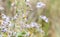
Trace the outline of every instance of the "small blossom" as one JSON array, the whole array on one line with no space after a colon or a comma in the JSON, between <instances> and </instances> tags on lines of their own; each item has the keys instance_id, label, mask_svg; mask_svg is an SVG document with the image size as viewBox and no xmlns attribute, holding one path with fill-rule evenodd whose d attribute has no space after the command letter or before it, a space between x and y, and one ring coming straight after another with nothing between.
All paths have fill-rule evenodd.
<instances>
[{"instance_id":1,"label":"small blossom","mask_svg":"<svg viewBox=\"0 0 60 37\"><path fill-rule=\"evenodd\" d=\"M8 22L4 21L1 23L4 25L8 24Z\"/></svg>"},{"instance_id":2,"label":"small blossom","mask_svg":"<svg viewBox=\"0 0 60 37\"><path fill-rule=\"evenodd\" d=\"M30 2L30 0L26 0L26 2Z\"/></svg>"},{"instance_id":3,"label":"small blossom","mask_svg":"<svg viewBox=\"0 0 60 37\"><path fill-rule=\"evenodd\" d=\"M18 17L17 13L14 17L14 19L17 19Z\"/></svg>"},{"instance_id":4,"label":"small blossom","mask_svg":"<svg viewBox=\"0 0 60 37\"><path fill-rule=\"evenodd\" d=\"M9 22L10 20L10 18L8 16L6 19L6 22Z\"/></svg>"},{"instance_id":5,"label":"small blossom","mask_svg":"<svg viewBox=\"0 0 60 37\"><path fill-rule=\"evenodd\" d=\"M45 20L46 18L46 16L40 16L41 19Z\"/></svg>"},{"instance_id":6,"label":"small blossom","mask_svg":"<svg viewBox=\"0 0 60 37\"><path fill-rule=\"evenodd\" d=\"M42 2L38 2L36 6L38 8L45 7L46 5Z\"/></svg>"},{"instance_id":7,"label":"small blossom","mask_svg":"<svg viewBox=\"0 0 60 37\"><path fill-rule=\"evenodd\" d=\"M47 22L48 22L48 18L44 21Z\"/></svg>"},{"instance_id":8,"label":"small blossom","mask_svg":"<svg viewBox=\"0 0 60 37\"><path fill-rule=\"evenodd\" d=\"M46 22L48 22L48 18L45 16L40 16L40 18L44 20Z\"/></svg>"},{"instance_id":9,"label":"small blossom","mask_svg":"<svg viewBox=\"0 0 60 37\"><path fill-rule=\"evenodd\" d=\"M6 28L2 28L2 32L6 32L8 30Z\"/></svg>"},{"instance_id":10,"label":"small blossom","mask_svg":"<svg viewBox=\"0 0 60 37\"><path fill-rule=\"evenodd\" d=\"M26 28L30 28L30 25L26 25Z\"/></svg>"},{"instance_id":11,"label":"small blossom","mask_svg":"<svg viewBox=\"0 0 60 37\"><path fill-rule=\"evenodd\" d=\"M12 6L16 5L15 4L14 1L11 5Z\"/></svg>"},{"instance_id":12,"label":"small blossom","mask_svg":"<svg viewBox=\"0 0 60 37\"><path fill-rule=\"evenodd\" d=\"M35 28L39 27L37 23L35 22L31 22L30 26L31 24L31 27L37 27Z\"/></svg>"},{"instance_id":13,"label":"small blossom","mask_svg":"<svg viewBox=\"0 0 60 37\"><path fill-rule=\"evenodd\" d=\"M13 25L10 21L9 26L10 27L14 26Z\"/></svg>"},{"instance_id":14,"label":"small blossom","mask_svg":"<svg viewBox=\"0 0 60 37\"><path fill-rule=\"evenodd\" d=\"M2 13L2 17L4 20L7 16L6 15Z\"/></svg>"},{"instance_id":15,"label":"small blossom","mask_svg":"<svg viewBox=\"0 0 60 37\"><path fill-rule=\"evenodd\" d=\"M31 5L30 0L26 0L26 5L30 7L31 9Z\"/></svg>"}]
</instances>

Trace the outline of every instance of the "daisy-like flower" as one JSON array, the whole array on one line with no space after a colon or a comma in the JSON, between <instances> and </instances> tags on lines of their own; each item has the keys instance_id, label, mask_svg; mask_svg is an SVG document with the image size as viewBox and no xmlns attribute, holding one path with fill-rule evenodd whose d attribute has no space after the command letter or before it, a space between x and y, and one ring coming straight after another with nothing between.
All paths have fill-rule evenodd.
<instances>
[{"instance_id":1,"label":"daisy-like flower","mask_svg":"<svg viewBox=\"0 0 60 37\"><path fill-rule=\"evenodd\" d=\"M6 28L2 28L2 32L6 32L8 30Z\"/></svg>"},{"instance_id":2,"label":"daisy-like flower","mask_svg":"<svg viewBox=\"0 0 60 37\"><path fill-rule=\"evenodd\" d=\"M48 22L48 18L47 17L42 15L42 16L39 17L44 20L46 22Z\"/></svg>"},{"instance_id":3,"label":"daisy-like flower","mask_svg":"<svg viewBox=\"0 0 60 37\"><path fill-rule=\"evenodd\" d=\"M46 6L46 4L42 2L38 2L36 6L37 8L41 8Z\"/></svg>"}]
</instances>

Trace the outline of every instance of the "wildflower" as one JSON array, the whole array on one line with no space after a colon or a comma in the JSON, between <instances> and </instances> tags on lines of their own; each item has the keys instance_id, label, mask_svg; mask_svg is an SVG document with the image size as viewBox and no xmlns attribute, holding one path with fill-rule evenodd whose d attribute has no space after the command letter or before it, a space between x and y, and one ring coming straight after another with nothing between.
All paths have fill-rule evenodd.
<instances>
[{"instance_id":1,"label":"wildflower","mask_svg":"<svg viewBox=\"0 0 60 37\"><path fill-rule=\"evenodd\" d=\"M6 22L9 22L10 20L10 18L8 16L6 19Z\"/></svg>"},{"instance_id":2,"label":"wildflower","mask_svg":"<svg viewBox=\"0 0 60 37\"><path fill-rule=\"evenodd\" d=\"M26 25L26 28L30 28L30 25Z\"/></svg>"},{"instance_id":3,"label":"wildflower","mask_svg":"<svg viewBox=\"0 0 60 37\"><path fill-rule=\"evenodd\" d=\"M4 20L7 16L6 15L2 13L2 17Z\"/></svg>"},{"instance_id":4,"label":"wildflower","mask_svg":"<svg viewBox=\"0 0 60 37\"><path fill-rule=\"evenodd\" d=\"M24 1L29 2L31 0L26 0Z\"/></svg>"},{"instance_id":5,"label":"wildflower","mask_svg":"<svg viewBox=\"0 0 60 37\"><path fill-rule=\"evenodd\" d=\"M11 5L12 6L16 5L15 4L14 1Z\"/></svg>"},{"instance_id":6,"label":"wildflower","mask_svg":"<svg viewBox=\"0 0 60 37\"><path fill-rule=\"evenodd\" d=\"M37 8L41 8L46 6L46 4L42 2L38 2L36 6Z\"/></svg>"},{"instance_id":7,"label":"wildflower","mask_svg":"<svg viewBox=\"0 0 60 37\"><path fill-rule=\"evenodd\" d=\"M48 18L44 21L47 22L48 22Z\"/></svg>"},{"instance_id":8,"label":"wildflower","mask_svg":"<svg viewBox=\"0 0 60 37\"><path fill-rule=\"evenodd\" d=\"M10 27L14 26L13 25L10 21L9 26Z\"/></svg>"},{"instance_id":9,"label":"wildflower","mask_svg":"<svg viewBox=\"0 0 60 37\"><path fill-rule=\"evenodd\" d=\"M40 18L44 20L46 22L48 22L48 18L45 16L40 16Z\"/></svg>"},{"instance_id":10,"label":"wildflower","mask_svg":"<svg viewBox=\"0 0 60 37\"><path fill-rule=\"evenodd\" d=\"M3 18L3 20L2 24L5 25L9 23L10 22L10 18L4 15L5 16L1 18Z\"/></svg>"},{"instance_id":11,"label":"wildflower","mask_svg":"<svg viewBox=\"0 0 60 37\"><path fill-rule=\"evenodd\" d=\"M31 9L31 5L30 0L26 0L26 5L30 7Z\"/></svg>"},{"instance_id":12,"label":"wildflower","mask_svg":"<svg viewBox=\"0 0 60 37\"><path fill-rule=\"evenodd\" d=\"M2 25L5 25L9 23L5 21L4 21L3 20Z\"/></svg>"},{"instance_id":13,"label":"wildflower","mask_svg":"<svg viewBox=\"0 0 60 37\"><path fill-rule=\"evenodd\" d=\"M40 16L41 19L45 20L46 18L46 16Z\"/></svg>"},{"instance_id":14,"label":"wildflower","mask_svg":"<svg viewBox=\"0 0 60 37\"><path fill-rule=\"evenodd\" d=\"M16 14L14 17L14 19L17 19L18 15Z\"/></svg>"},{"instance_id":15,"label":"wildflower","mask_svg":"<svg viewBox=\"0 0 60 37\"><path fill-rule=\"evenodd\" d=\"M17 33L15 32L13 33L14 37Z\"/></svg>"},{"instance_id":16,"label":"wildflower","mask_svg":"<svg viewBox=\"0 0 60 37\"><path fill-rule=\"evenodd\" d=\"M35 28L39 27L37 23L35 22L31 22L30 26L31 24L31 27L37 27Z\"/></svg>"},{"instance_id":17,"label":"wildflower","mask_svg":"<svg viewBox=\"0 0 60 37\"><path fill-rule=\"evenodd\" d=\"M8 30L6 28L2 28L2 32L6 32Z\"/></svg>"}]
</instances>

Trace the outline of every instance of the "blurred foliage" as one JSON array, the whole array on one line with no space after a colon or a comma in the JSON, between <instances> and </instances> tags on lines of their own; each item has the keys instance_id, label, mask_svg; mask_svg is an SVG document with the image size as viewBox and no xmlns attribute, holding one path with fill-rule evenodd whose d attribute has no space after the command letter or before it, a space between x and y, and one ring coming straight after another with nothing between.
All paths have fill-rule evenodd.
<instances>
[{"instance_id":1,"label":"blurred foliage","mask_svg":"<svg viewBox=\"0 0 60 37\"><path fill-rule=\"evenodd\" d=\"M31 0L27 2L26 0L6 0L5 2L7 3L5 3L6 5L3 6L4 8L7 8L3 10L1 10L5 12L1 12L4 13L5 15L10 18L9 24L7 25L8 27L7 29L8 29L8 31L11 31L13 33L12 36L9 37L14 37L15 36L15 37L17 36L17 37L49 37L49 34L50 34L49 31L51 27L51 23L52 23L53 26L52 27L54 27L56 24L55 24L56 23L56 19L58 21L59 24L59 20L58 19L59 19L59 12L60 12L60 3L58 3L59 0ZM45 7L44 6L42 8L38 8L36 6L38 2L43 2L45 4L46 4ZM1 35L3 35L4 37L8 37L9 32L6 32L6 33L1 32L2 29L0 31ZM40 18L41 15L43 15L46 16L48 18L48 22L45 21L46 19L45 20ZM39 28L36 28L36 27L30 27L32 25L31 22L35 22L35 23L33 23L33 26L37 23L38 26L39 26ZM11 23L12 23L13 26L11 26L9 27L8 25ZM27 33L26 32L29 32L29 36L25 36ZM13 35L15 31L16 32L16 35ZM30 28L26 28L26 26L30 27ZM11 6L13 4L13 6ZM4 7L4 6L6 6L6 7ZM39 5L40 6L41 4ZM2 17L4 17L2 16ZM50 23L50 22L52 22ZM56 31L57 32L57 30ZM0 13L1 14L1 13ZM5 18L6 19L6 18ZM4 20L4 19L3 19ZM53 20L53 21L52 21ZM1 25L2 26L2 25ZM4 27L5 27L5 26ZM24 31L23 30L24 30ZM54 33L53 33L54 34ZM58 34L58 33L57 34Z\"/></svg>"}]
</instances>

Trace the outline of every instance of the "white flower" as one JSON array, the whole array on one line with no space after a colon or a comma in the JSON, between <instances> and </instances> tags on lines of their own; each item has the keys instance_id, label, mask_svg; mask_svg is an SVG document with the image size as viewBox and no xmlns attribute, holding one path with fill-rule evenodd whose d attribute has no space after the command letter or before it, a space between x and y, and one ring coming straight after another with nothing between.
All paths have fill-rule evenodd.
<instances>
[{"instance_id":1,"label":"white flower","mask_svg":"<svg viewBox=\"0 0 60 37\"><path fill-rule=\"evenodd\" d=\"M4 25L8 24L9 21L10 23L10 18L5 16L2 18L5 18L2 23Z\"/></svg>"},{"instance_id":2,"label":"white flower","mask_svg":"<svg viewBox=\"0 0 60 37\"><path fill-rule=\"evenodd\" d=\"M38 8L45 7L46 5L46 4L42 2L38 2L36 6Z\"/></svg>"},{"instance_id":3,"label":"white flower","mask_svg":"<svg viewBox=\"0 0 60 37\"><path fill-rule=\"evenodd\" d=\"M18 15L16 14L14 17L14 19L17 19Z\"/></svg>"},{"instance_id":4,"label":"white flower","mask_svg":"<svg viewBox=\"0 0 60 37\"><path fill-rule=\"evenodd\" d=\"M35 22L31 22L30 26L33 27L35 27Z\"/></svg>"},{"instance_id":5,"label":"white flower","mask_svg":"<svg viewBox=\"0 0 60 37\"><path fill-rule=\"evenodd\" d=\"M10 18L8 16L6 19L6 22L9 22L10 20Z\"/></svg>"},{"instance_id":6,"label":"white flower","mask_svg":"<svg viewBox=\"0 0 60 37\"><path fill-rule=\"evenodd\" d=\"M40 16L41 19L45 20L46 18L46 16L42 16L44 15Z\"/></svg>"},{"instance_id":7,"label":"white flower","mask_svg":"<svg viewBox=\"0 0 60 37\"><path fill-rule=\"evenodd\" d=\"M3 19L8 17L6 15L2 13L2 17Z\"/></svg>"},{"instance_id":8,"label":"white flower","mask_svg":"<svg viewBox=\"0 0 60 37\"><path fill-rule=\"evenodd\" d=\"M48 18L44 20L46 21L44 22L48 22Z\"/></svg>"},{"instance_id":9,"label":"white flower","mask_svg":"<svg viewBox=\"0 0 60 37\"><path fill-rule=\"evenodd\" d=\"M31 5L30 0L26 0L26 5L28 5L31 9Z\"/></svg>"},{"instance_id":10,"label":"white flower","mask_svg":"<svg viewBox=\"0 0 60 37\"><path fill-rule=\"evenodd\" d=\"M6 32L8 30L6 28L2 28L2 32Z\"/></svg>"},{"instance_id":11,"label":"white flower","mask_svg":"<svg viewBox=\"0 0 60 37\"><path fill-rule=\"evenodd\" d=\"M13 25L10 21L9 26L10 27L14 26Z\"/></svg>"},{"instance_id":12,"label":"white flower","mask_svg":"<svg viewBox=\"0 0 60 37\"><path fill-rule=\"evenodd\" d=\"M26 2L29 2L31 0L26 0Z\"/></svg>"},{"instance_id":13,"label":"white flower","mask_svg":"<svg viewBox=\"0 0 60 37\"><path fill-rule=\"evenodd\" d=\"M16 34L16 32L13 32L14 37Z\"/></svg>"},{"instance_id":14,"label":"white flower","mask_svg":"<svg viewBox=\"0 0 60 37\"><path fill-rule=\"evenodd\" d=\"M8 22L4 21L1 23L4 25L8 24Z\"/></svg>"},{"instance_id":15,"label":"white flower","mask_svg":"<svg viewBox=\"0 0 60 37\"><path fill-rule=\"evenodd\" d=\"M39 28L37 27L39 27L37 23L35 22L31 22L30 26L33 27Z\"/></svg>"},{"instance_id":16,"label":"white flower","mask_svg":"<svg viewBox=\"0 0 60 37\"><path fill-rule=\"evenodd\" d=\"M14 1L11 5L12 6L16 5L15 4Z\"/></svg>"},{"instance_id":17,"label":"white flower","mask_svg":"<svg viewBox=\"0 0 60 37\"><path fill-rule=\"evenodd\" d=\"M26 25L26 28L30 28L30 25Z\"/></svg>"},{"instance_id":18,"label":"white flower","mask_svg":"<svg viewBox=\"0 0 60 37\"><path fill-rule=\"evenodd\" d=\"M48 22L48 18L47 17L42 15L42 16L39 17L44 20L46 22Z\"/></svg>"}]
</instances>

